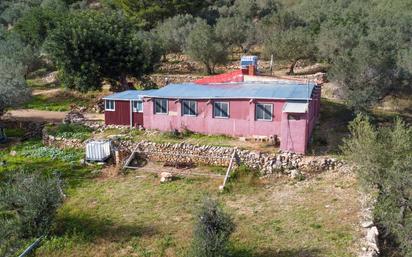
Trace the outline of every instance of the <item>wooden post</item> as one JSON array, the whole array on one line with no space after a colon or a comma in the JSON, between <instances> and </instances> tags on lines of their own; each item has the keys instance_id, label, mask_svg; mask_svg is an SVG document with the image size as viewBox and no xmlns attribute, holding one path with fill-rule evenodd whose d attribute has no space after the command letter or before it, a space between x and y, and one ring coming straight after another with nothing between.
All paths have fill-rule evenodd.
<instances>
[{"instance_id":1,"label":"wooden post","mask_svg":"<svg viewBox=\"0 0 412 257\"><path fill-rule=\"evenodd\" d=\"M131 153L128 159L127 159L123 168L127 168L127 167L134 156L135 152L137 152L137 150L138 146L135 147L135 148Z\"/></svg>"},{"instance_id":2,"label":"wooden post","mask_svg":"<svg viewBox=\"0 0 412 257\"><path fill-rule=\"evenodd\" d=\"M227 170L223 183L219 188L222 192L224 188L230 174L230 170L232 169L234 160L235 160L236 152L236 148L233 153Z\"/></svg>"}]
</instances>

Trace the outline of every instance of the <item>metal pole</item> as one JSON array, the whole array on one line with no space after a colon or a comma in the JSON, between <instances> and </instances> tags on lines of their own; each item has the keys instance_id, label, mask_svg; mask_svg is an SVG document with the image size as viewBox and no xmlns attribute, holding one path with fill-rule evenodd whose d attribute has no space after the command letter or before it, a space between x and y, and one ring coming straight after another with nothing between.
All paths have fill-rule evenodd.
<instances>
[{"instance_id":1,"label":"metal pole","mask_svg":"<svg viewBox=\"0 0 412 257\"><path fill-rule=\"evenodd\" d=\"M43 236L40 237L35 241L27 248L26 249L23 253L18 256L20 257L24 257L30 253L36 248L37 248L43 238Z\"/></svg>"}]
</instances>

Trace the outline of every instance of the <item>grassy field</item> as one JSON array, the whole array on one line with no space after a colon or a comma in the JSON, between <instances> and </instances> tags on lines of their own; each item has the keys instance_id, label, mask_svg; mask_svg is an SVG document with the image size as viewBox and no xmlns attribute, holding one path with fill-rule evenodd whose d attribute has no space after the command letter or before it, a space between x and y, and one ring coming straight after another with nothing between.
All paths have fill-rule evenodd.
<instances>
[{"instance_id":1,"label":"grassy field","mask_svg":"<svg viewBox=\"0 0 412 257\"><path fill-rule=\"evenodd\" d=\"M356 201L356 182L351 176L333 173L320 175L315 179L304 182L266 182L249 178L232 183L230 192L218 194L218 187L222 180L206 178L182 178L167 184L159 184L159 178L145 173L130 173L129 175L106 179L90 179L81 185L68 191L69 198L59 211L54 234L36 251L38 256L185 256L190 244L194 214L201 199L206 195L218 198L226 207L227 211L234 217L237 228L231 239L231 256L249 257L300 256L353 256L354 243L359 237L355 230L359 208Z\"/></svg>"},{"instance_id":2,"label":"grassy field","mask_svg":"<svg viewBox=\"0 0 412 257\"><path fill-rule=\"evenodd\" d=\"M70 92L61 91L57 94L46 94L32 96L34 97L22 107L29 109L45 110L50 111L70 111L70 106L74 104L78 106L88 106L89 100L85 98L81 97L75 95Z\"/></svg>"},{"instance_id":3,"label":"grassy field","mask_svg":"<svg viewBox=\"0 0 412 257\"><path fill-rule=\"evenodd\" d=\"M111 129L107 129L103 132L93 136L97 138L104 138L116 136L121 138L128 139L135 141L140 141L145 140L158 143L184 143L206 145L222 146L237 147L242 149L257 150L264 152L276 152L280 149L272 143L268 142L242 141L237 138L223 135L204 135L191 132L175 133L152 131L140 131L136 129L131 130L127 128L124 129L115 128Z\"/></svg>"},{"instance_id":4,"label":"grassy field","mask_svg":"<svg viewBox=\"0 0 412 257\"><path fill-rule=\"evenodd\" d=\"M79 161L83 155L82 151L62 150L43 146L37 141L30 141L0 152L0 160L7 164L0 167L0 175L18 169L51 174L58 172L66 181L65 191L68 196L63 206L59 209L56 220L50 235L36 252L36 256L128 256L157 257L161 256L176 257L185 256L190 244L195 212L204 196L211 196L217 198L234 218L237 228L231 239L231 250L232 256L242 257L353 256L359 236L357 229L358 215L357 188L356 179L349 174L333 173L323 173L305 181L283 180L266 180L251 176L242 175L229 183L228 192L218 193L218 186L222 183L222 179L202 177L181 178L167 184L160 184L156 175L132 170L126 174L112 177L94 175L101 167L82 165ZM150 168L157 172L170 169L154 163ZM216 172L216 168L204 167L197 167L205 172ZM16 155L9 154L12 150L16 150Z\"/></svg>"}]
</instances>

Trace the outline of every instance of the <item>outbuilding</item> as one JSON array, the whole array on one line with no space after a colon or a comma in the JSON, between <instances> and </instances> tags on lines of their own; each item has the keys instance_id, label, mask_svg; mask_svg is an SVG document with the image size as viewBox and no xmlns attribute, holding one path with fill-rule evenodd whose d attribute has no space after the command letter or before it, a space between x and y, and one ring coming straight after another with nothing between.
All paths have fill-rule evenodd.
<instances>
[{"instance_id":1,"label":"outbuilding","mask_svg":"<svg viewBox=\"0 0 412 257\"><path fill-rule=\"evenodd\" d=\"M127 126L136 127L143 126L143 114L142 91L146 94L152 90L143 91L137 90L128 90L123 92L113 94L103 98L105 102L105 113L104 111L106 125L123 125Z\"/></svg>"}]
</instances>

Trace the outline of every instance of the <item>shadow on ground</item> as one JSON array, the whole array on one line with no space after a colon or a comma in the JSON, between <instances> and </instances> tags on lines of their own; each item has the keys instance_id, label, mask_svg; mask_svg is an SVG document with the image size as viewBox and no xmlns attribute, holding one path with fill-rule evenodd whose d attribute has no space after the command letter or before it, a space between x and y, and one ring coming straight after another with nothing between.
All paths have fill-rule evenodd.
<instances>
[{"instance_id":1,"label":"shadow on ground","mask_svg":"<svg viewBox=\"0 0 412 257\"><path fill-rule=\"evenodd\" d=\"M268 248L270 249L257 250L245 249L237 249L231 250L231 255L229 256L236 257L315 257L320 256L321 252L320 250L316 248L304 249L288 249L282 250L272 249Z\"/></svg>"},{"instance_id":2,"label":"shadow on ground","mask_svg":"<svg viewBox=\"0 0 412 257\"><path fill-rule=\"evenodd\" d=\"M354 119L355 116L353 112L344 104L332 101L326 99L322 99L321 104L320 118L318 123L314 129L313 133L309 147L308 153L313 155L322 154L334 154L339 153L339 146L342 142L342 139L349 134L348 127L350 121Z\"/></svg>"},{"instance_id":3,"label":"shadow on ground","mask_svg":"<svg viewBox=\"0 0 412 257\"><path fill-rule=\"evenodd\" d=\"M61 216L56 219L56 226L54 232L55 236L64 236L68 238L76 238L81 240L90 242L99 239L103 239L117 242L130 240L131 237L151 236L157 233L156 227L150 226L143 226L128 224L124 224L120 225L112 222L110 219L104 218L92 217L89 215L83 213L69 214L64 213L59 215Z\"/></svg>"}]
</instances>

